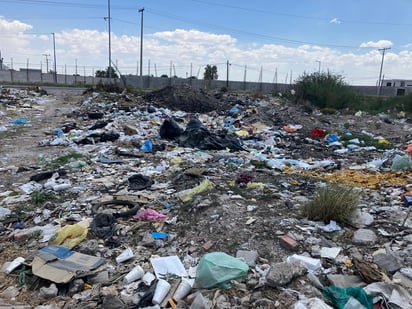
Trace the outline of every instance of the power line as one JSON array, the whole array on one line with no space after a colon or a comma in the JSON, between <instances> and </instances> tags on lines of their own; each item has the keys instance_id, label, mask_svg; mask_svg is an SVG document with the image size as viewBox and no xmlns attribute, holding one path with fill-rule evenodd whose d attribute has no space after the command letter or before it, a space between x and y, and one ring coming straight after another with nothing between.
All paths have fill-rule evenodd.
<instances>
[{"instance_id":1,"label":"power line","mask_svg":"<svg viewBox=\"0 0 412 309\"><path fill-rule=\"evenodd\" d=\"M322 46L326 47L341 48L348 48L352 49L354 48L358 48L358 46L343 45L331 44L320 43L290 39L262 34L251 32L241 30L223 26L219 25L196 21L177 16L150 9L149 8L148 13L155 15L162 16L168 18L182 21L197 25L205 25L209 27L220 29L228 30L230 31L248 35L255 37L260 37L284 43L297 44L304 44Z\"/></svg>"}]
</instances>

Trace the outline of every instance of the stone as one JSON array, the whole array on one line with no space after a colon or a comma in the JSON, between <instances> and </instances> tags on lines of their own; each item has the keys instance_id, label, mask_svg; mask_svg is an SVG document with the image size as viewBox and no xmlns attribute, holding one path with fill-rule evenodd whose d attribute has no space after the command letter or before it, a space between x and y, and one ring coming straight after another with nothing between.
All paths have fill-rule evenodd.
<instances>
[{"instance_id":1,"label":"stone","mask_svg":"<svg viewBox=\"0 0 412 309\"><path fill-rule=\"evenodd\" d=\"M123 129L126 136L127 135L134 135L138 133L138 129L134 126L130 125L125 125Z\"/></svg>"},{"instance_id":2,"label":"stone","mask_svg":"<svg viewBox=\"0 0 412 309\"><path fill-rule=\"evenodd\" d=\"M0 293L0 298L7 299L13 299L19 295L19 292L17 288L13 286L10 286L5 289L5 290Z\"/></svg>"},{"instance_id":3,"label":"stone","mask_svg":"<svg viewBox=\"0 0 412 309\"><path fill-rule=\"evenodd\" d=\"M392 274L394 273L403 267L404 267L398 258L397 258L392 254L378 254L374 256L373 261L377 265L388 273Z\"/></svg>"},{"instance_id":4,"label":"stone","mask_svg":"<svg viewBox=\"0 0 412 309\"><path fill-rule=\"evenodd\" d=\"M361 287L366 286L366 284L362 279L360 276L352 275L331 274L330 274L328 275L327 276L328 280L330 281L332 286L336 286L341 288L356 287Z\"/></svg>"},{"instance_id":5,"label":"stone","mask_svg":"<svg viewBox=\"0 0 412 309\"><path fill-rule=\"evenodd\" d=\"M39 296L42 298L49 299L56 297L58 293L58 289L54 283L52 283L48 288L46 287L41 287L39 292Z\"/></svg>"},{"instance_id":6,"label":"stone","mask_svg":"<svg viewBox=\"0 0 412 309\"><path fill-rule=\"evenodd\" d=\"M307 273L307 269L302 263L298 262L289 263L287 262L282 262L280 263L272 264L269 272L266 278L268 286L275 287L279 287L284 286L291 282L293 279L303 275Z\"/></svg>"},{"instance_id":7,"label":"stone","mask_svg":"<svg viewBox=\"0 0 412 309\"><path fill-rule=\"evenodd\" d=\"M408 234L410 235L405 235L403 238L403 240L408 242L411 243L412 243L412 234Z\"/></svg>"},{"instance_id":8,"label":"stone","mask_svg":"<svg viewBox=\"0 0 412 309\"><path fill-rule=\"evenodd\" d=\"M367 229L363 229L361 228L354 232L354 234L352 238L352 242L355 244L360 245L373 245L376 243L377 239L377 237L375 233L371 230Z\"/></svg>"},{"instance_id":9,"label":"stone","mask_svg":"<svg viewBox=\"0 0 412 309\"><path fill-rule=\"evenodd\" d=\"M321 257L321 247L318 245L313 245L311 249L311 255L313 258L317 258Z\"/></svg>"},{"instance_id":10,"label":"stone","mask_svg":"<svg viewBox=\"0 0 412 309\"><path fill-rule=\"evenodd\" d=\"M403 274L399 271L393 275L392 279L394 283L402 286L407 289L411 290L412 288L412 280Z\"/></svg>"},{"instance_id":11,"label":"stone","mask_svg":"<svg viewBox=\"0 0 412 309\"><path fill-rule=\"evenodd\" d=\"M256 261L258 257L259 256L257 251L238 250L236 254L236 258L238 258L244 261L248 266L253 267L256 265Z\"/></svg>"},{"instance_id":12,"label":"stone","mask_svg":"<svg viewBox=\"0 0 412 309\"><path fill-rule=\"evenodd\" d=\"M374 217L370 214L367 212L366 212L359 209L355 210L351 218L350 219L351 224L356 227L359 228L363 228L363 227L371 225L374 221Z\"/></svg>"}]
</instances>

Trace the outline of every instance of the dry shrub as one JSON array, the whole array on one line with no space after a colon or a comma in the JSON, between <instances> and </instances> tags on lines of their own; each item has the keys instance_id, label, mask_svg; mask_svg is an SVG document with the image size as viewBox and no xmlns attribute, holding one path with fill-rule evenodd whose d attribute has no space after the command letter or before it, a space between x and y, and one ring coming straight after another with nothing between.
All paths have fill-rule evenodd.
<instances>
[{"instance_id":1,"label":"dry shrub","mask_svg":"<svg viewBox=\"0 0 412 309\"><path fill-rule=\"evenodd\" d=\"M346 223L347 222L358 205L359 197L359 193L355 192L353 188L344 187L336 184L328 184L325 186L318 189L315 193L313 200L303 205L301 209L301 214L311 220L321 221L328 223L332 220L342 223Z\"/></svg>"}]
</instances>

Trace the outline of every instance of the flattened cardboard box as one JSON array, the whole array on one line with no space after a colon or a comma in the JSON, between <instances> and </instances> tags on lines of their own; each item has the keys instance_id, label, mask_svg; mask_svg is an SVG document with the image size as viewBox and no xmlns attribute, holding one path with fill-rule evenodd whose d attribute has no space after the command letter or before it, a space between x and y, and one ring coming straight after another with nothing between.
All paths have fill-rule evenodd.
<instances>
[{"instance_id":1,"label":"flattened cardboard box","mask_svg":"<svg viewBox=\"0 0 412 309\"><path fill-rule=\"evenodd\" d=\"M55 245L50 245L39 250L36 253L31 264L32 268L32 273L37 276L51 281L57 283L67 283L76 277L96 269L98 267L104 263L104 259L99 257L91 256L73 251L66 247Z\"/></svg>"}]
</instances>

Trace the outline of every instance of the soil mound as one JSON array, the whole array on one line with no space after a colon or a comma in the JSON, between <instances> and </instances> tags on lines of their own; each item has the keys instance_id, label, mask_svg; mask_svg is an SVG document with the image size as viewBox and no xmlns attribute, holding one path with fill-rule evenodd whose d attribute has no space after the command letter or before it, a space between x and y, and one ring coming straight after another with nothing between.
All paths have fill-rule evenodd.
<instances>
[{"instance_id":1,"label":"soil mound","mask_svg":"<svg viewBox=\"0 0 412 309\"><path fill-rule=\"evenodd\" d=\"M195 89L188 85L182 85L178 86L169 86L145 95L144 99L148 100L154 105L171 109L172 110L179 110L192 113L205 113L215 111L221 111L225 109L225 104L222 104L214 95L203 90Z\"/></svg>"}]
</instances>

